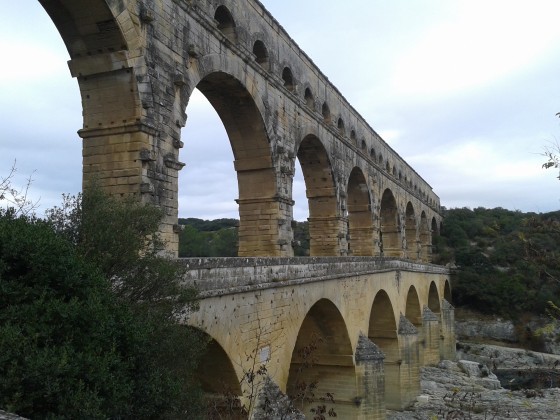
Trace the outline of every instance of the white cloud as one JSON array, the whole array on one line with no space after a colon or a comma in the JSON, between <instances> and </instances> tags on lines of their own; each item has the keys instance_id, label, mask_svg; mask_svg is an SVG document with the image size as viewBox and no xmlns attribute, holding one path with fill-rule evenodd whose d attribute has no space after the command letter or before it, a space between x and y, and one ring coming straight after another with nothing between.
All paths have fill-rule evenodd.
<instances>
[{"instance_id":1,"label":"white cloud","mask_svg":"<svg viewBox=\"0 0 560 420\"><path fill-rule=\"evenodd\" d=\"M533 2L507 1L488 1L470 0L457 3L460 5L447 20L427 30L409 50L404 52L396 67L392 80L393 87L400 95L427 95L431 96L455 94L466 90L481 88L495 81L524 70L557 48L560 27L557 23L557 18L560 14L560 3L548 1Z\"/></svg>"}]
</instances>

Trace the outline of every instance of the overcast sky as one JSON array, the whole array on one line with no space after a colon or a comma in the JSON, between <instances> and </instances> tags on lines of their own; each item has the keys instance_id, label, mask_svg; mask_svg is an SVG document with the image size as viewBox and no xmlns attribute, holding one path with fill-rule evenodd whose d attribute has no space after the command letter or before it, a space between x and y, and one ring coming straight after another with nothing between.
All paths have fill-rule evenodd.
<instances>
[{"instance_id":1,"label":"overcast sky","mask_svg":"<svg viewBox=\"0 0 560 420\"><path fill-rule=\"evenodd\" d=\"M560 111L560 1L443 0L349 0L344 2L325 0L261 0L265 6L362 116L433 188L445 207L498 207L526 211L544 212L560 209L560 184L554 172L541 169L543 147L560 138L560 120L554 115ZM17 161L16 186L32 174L32 196L41 200L41 210L60 203L61 193L77 193L81 186L81 142L76 132L82 125L80 96L77 82L69 76L65 46L46 13L36 1L3 3L0 37L1 62L0 71L0 177L7 174L13 162ZM181 135L185 144L179 159L187 164L180 175L180 217L237 217L237 186L230 145L217 114L201 95L195 95L187 107L188 121ZM305 190L299 170L294 185L295 219L306 218Z\"/></svg>"}]
</instances>

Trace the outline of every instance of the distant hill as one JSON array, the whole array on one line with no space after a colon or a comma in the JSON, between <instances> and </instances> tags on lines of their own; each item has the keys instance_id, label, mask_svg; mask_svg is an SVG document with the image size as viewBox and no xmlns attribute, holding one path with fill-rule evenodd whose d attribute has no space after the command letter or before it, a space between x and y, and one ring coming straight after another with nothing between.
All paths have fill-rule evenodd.
<instances>
[{"instance_id":1,"label":"distant hill","mask_svg":"<svg viewBox=\"0 0 560 420\"><path fill-rule=\"evenodd\" d=\"M179 224L184 228L179 237L179 257L232 257L237 256L239 220L235 219L227 218L212 220L206 220L195 218L179 218ZM308 221L302 222L292 221L292 227L294 234L294 255L301 256L309 255L309 244Z\"/></svg>"},{"instance_id":2,"label":"distant hill","mask_svg":"<svg viewBox=\"0 0 560 420\"><path fill-rule=\"evenodd\" d=\"M560 211L542 214L526 213L498 208L493 209L477 208L472 210L467 208L444 210L443 228L440 237L434 237L434 262L440 264L449 264L453 267L452 282L454 304L486 313L515 319L524 313L545 314L547 301L560 302Z\"/></svg>"}]
</instances>

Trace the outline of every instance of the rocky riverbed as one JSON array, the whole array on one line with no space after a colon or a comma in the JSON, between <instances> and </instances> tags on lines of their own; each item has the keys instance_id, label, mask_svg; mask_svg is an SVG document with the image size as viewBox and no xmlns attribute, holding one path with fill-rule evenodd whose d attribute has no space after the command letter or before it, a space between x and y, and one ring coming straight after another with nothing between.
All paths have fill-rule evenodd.
<instances>
[{"instance_id":1,"label":"rocky riverbed","mask_svg":"<svg viewBox=\"0 0 560 420\"><path fill-rule=\"evenodd\" d=\"M502 387L496 376L488 365L495 369L506 368L514 368L526 372L539 368L560 369L560 356L498 346L461 344L457 362L443 361L436 367L423 367L421 373L421 394L409 409L402 412L388 411L387 418L391 420L418 419L532 419L560 419L560 388L541 387L513 391Z\"/></svg>"}]
</instances>

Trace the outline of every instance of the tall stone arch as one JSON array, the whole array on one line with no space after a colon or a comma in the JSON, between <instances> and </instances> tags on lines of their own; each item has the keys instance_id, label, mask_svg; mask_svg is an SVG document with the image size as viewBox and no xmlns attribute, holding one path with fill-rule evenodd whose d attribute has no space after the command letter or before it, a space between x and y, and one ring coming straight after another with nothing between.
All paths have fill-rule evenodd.
<instances>
[{"instance_id":1,"label":"tall stone arch","mask_svg":"<svg viewBox=\"0 0 560 420\"><path fill-rule=\"evenodd\" d=\"M397 203L395 197L390 189L385 189L381 198L380 213L380 247L383 256L392 257L402 257L402 247L400 235L401 235Z\"/></svg>"},{"instance_id":2,"label":"tall stone arch","mask_svg":"<svg viewBox=\"0 0 560 420\"><path fill-rule=\"evenodd\" d=\"M385 395L387 408L400 408L400 391L399 370L398 361L400 358L397 327L393 306L388 294L384 290L380 290L375 296L370 313L368 335L369 339L381 349L385 355L384 365L385 367Z\"/></svg>"},{"instance_id":3,"label":"tall stone arch","mask_svg":"<svg viewBox=\"0 0 560 420\"><path fill-rule=\"evenodd\" d=\"M421 261L426 262L430 262L431 258L431 238L430 229L428 225L428 222L425 211L422 211L420 219L419 237L420 247L420 257Z\"/></svg>"},{"instance_id":4,"label":"tall stone arch","mask_svg":"<svg viewBox=\"0 0 560 420\"><path fill-rule=\"evenodd\" d=\"M325 397L326 393L334 393L337 403L335 409L339 418L358 418L359 408L353 403L356 396L356 375L351 342L345 322L340 312L334 303L327 299L320 299L308 311L300 327L292 354L288 379L286 388L296 407L302 410L306 415L310 415L310 409L322 403L320 398Z\"/></svg>"},{"instance_id":5,"label":"tall stone arch","mask_svg":"<svg viewBox=\"0 0 560 420\"><path fill-rule=\"evenodd\" d=\"M292 209L288 199L283 200L277 193L277 175L272 156L268 132L262 117L261 110L246 86L237 76L220 70L207 72L195 85L209 101L216 111L223 123L229 138L235 160L234 167L237 174L239 196L238 200L240 220L238 256L270 256L286 254L288 248L292 249L287 239L281 236L277 220L284 217ZM214 66L207 65L206 68L214 70Z\"/></svg>"},{"instance_id":6,"label":"tall stone arch","mask_svg":"<svg viewBox=\"0 0 560 420\"><path fill-rule=\"evenodd\" d=\"M405 227L406 249L406 258L415 260L419 259L419 252L417 238L417 223L414 208L411 202L409 201L406 206L405 215Z\"/></svg>"},{"instance_id":7,"label":"tall stone arch","mask_svg":"<svg viewBox=\"0 0 560 420\"><path fill-rule=\"evenodd\" d=\"M365 176L359 168L355 167L350 174L347 187L347 202L349 235L349 254L356 256L373 256L375 252L374 248L373 225L373 219L371 211L371 199Z\"/></svg>"},{"instance_id":8,"label":"tall stone arch","mask_svg":"<svg viewBox=\"0 0 560 420\"><path fill-rule=\"evenodd\" d=\"M420 303L420 299L415 286L411 285L408 291L406 296L405 313L406 318L417 328L422 326L422 311Z\"/></svg>"},{"instance_id":9,"label":"tall stone arch","mask_svg":"<svg viewBox=\"0 0 560 420\"><path fill-rule=\"evenodd\" d=\"M331 160L327 151L317 136L311 134L304 137L297 150L297 157L301 166L304 178L309 209L309 218L310 256L337 256L341 254L340 233L345 231L344 221L339 215L339 210L337 194Z\"/></svg>"}]
</instances>

